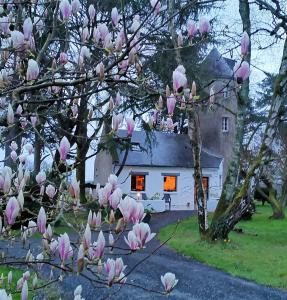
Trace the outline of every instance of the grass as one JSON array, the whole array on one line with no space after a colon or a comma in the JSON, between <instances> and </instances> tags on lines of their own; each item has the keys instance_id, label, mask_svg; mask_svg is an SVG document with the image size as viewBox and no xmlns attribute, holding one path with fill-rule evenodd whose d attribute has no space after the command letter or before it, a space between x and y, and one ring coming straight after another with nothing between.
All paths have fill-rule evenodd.
<instances>
[{"instance_id":1,"label":"grass","mask_svg":"<svg viewBox=\"0 0 287 300\"><path fill-rule=\"evenodd\" d=\"M243 234L231 232L229 237L231 241L227 242L208 243L200 241L196 216L191 217L183 221L178 227L176 234L168 243L169 246L177 251L194 258L209 265L216 267L234 275L253 280L259 283L285 289L287 289L287 218L282 220L273 220L268 218L272 213L270 206L260 206L256 208L257 210L251 221L242 221L236 227L243 229ZM164 228L160 232L160 239L163 241L170 237L174 229L175 223Z\"/></svg>"},{"instance_id":2,"label":"grass","mask_svg":"<svg viewBox=\"0 0 287 300\"><path fill-rule=\"evenodd\" d=\"M16 291L16 287L18 279L20 279L22 276L24 272L25 271L15 268L3 266L0 266L0 277L3 273L3 277L4 279L2 283L1 281L0 288L0 289L4 288L8 294L12 292L12 296L13 300L20 300L21 298L21 290L19 293L15 293ZM9 271L12 271L12 282L11 286L8 286L7 283L7 278ZM34 275L31 273L28 283L29 289L31 288L32 284L32 280ZM34 294L33 292L29 291L29 299L32 299Z\"/></svg>"}]
</instances>

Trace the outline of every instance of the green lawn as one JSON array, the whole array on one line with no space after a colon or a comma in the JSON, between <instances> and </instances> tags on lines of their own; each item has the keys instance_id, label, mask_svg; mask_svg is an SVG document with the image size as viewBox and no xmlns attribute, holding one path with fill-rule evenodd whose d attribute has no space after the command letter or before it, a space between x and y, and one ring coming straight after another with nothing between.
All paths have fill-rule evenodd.
<instances>
[{"instance_id":1,"label":"green lawn","mask_svg":"<svg viewBox=\"0 0 287 300\"><path fill-rule=\"evenodd\" d=\"M22 270L10 267L2 266L0 268L0 277L2 273L4 277L3 283L1 284L0 285L0 289L3 288L9 293L13 292L12 296L13 298L13 300L19 300L21 299L21 295L19 291L19 293L15 293L16 289L17 282L22 276L24 272ZM10 270L11 272L12 270L12 283L10 287L7 284L7 276ZM28 282L29 288L31 288L32 284L32 279L30 275L30 278ZM33 293L31 292L29 292L29 299L32 299L33 297Z\"/></svg>"},{"instance_id":2,"label":"green lawn","mask_svg":"<svg viewBox=\"0 0 287 300\"><path fill-rule=\"evenodd\" d=\"M274 220L268 219L272 212L269 206L263 207L259 205L256 213L251 221L243 221L238 224L236 228L243 228L243 234L232 232L229 237L231 242L219 242L212 244L200 241L197 226L197 219L195 216L187 219L180 224L174 237L167 243L170 247L186 255L208 264L226 271L234 275L250 279L262 284L270 285L275 287L287 289L287 219L281 220ZM173 224L163 228L160 232L160 239L163 241L167 239L173 231L175 225Z\"/></svg>"}]
</instances>

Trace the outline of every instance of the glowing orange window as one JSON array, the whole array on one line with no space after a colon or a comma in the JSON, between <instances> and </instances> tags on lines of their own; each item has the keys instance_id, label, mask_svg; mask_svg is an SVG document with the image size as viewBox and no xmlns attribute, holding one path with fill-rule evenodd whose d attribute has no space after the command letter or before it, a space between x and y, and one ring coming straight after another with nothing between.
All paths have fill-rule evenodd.
<instances>
[{"instance_id":1,"label":"glowing orange window","mask_svg":"<svg viewBox=\"0 0 287 300\"><path fill-rule=\"evenodd\" d=\"M145 191L145 175L131 175L131 190L134 191Z\"/></svg>"},{"instance_id":2,"label":"glowing orange window","mask_svg":"<svg viewBox=\"0 0 287 300\"><path fill-rule=\"evenodd\" d=\"M169 192L173 192L177 191L177 176L164 176L164 191Z\"/></svg>"}]
</instances>

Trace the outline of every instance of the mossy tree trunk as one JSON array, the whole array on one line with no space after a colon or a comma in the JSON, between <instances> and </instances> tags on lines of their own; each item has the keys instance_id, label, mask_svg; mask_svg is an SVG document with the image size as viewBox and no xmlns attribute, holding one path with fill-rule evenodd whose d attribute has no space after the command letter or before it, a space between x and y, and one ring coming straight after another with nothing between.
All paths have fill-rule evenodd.
<instances>
[{"instance_id":1,"label":"mossy tree trunk","mask_svg":"<svg viewBox=\"0 0 287 300\"><path fill-rule=\"evenodd\" d=\"M279 74L276 79L273 96L268 118L268 122L265 130L264 135L260 149L247 172L245 178L235 194L234 195L233 200L226 209L222 210L221 214L217 214L212 221L212 225L208 234L210 240L219 239L225 239L228 237L228 233L232 230L235 224L239 221L246 210L250 201L251 195L253 195L256 187L254 178L257 178L263 165L268 162L272 152L271 149L276 133L278 124L280 120L280 111L284 102L287 92L287 39L285 38L283 53Z\"/></svg>"}]
</instances>

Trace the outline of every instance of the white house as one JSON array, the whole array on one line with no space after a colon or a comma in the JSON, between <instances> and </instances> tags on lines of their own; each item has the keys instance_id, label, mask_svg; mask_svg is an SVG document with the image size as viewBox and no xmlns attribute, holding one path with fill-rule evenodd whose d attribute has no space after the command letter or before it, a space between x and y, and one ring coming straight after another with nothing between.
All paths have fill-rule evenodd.
<instances>
[{"instance_id":1,"label":"white house","mask_svg":"<svg viewBox=\"0 0 287 300\"><path fill-rule=\"evenodd\" d=\"M117 149L117 159L113 160L107 151L103 151L98 154L95 161L95 183L105 184L110 173L116 173L122 166L122 170L119 175L119 182L124 193L142 200L145 206L160 211L167 209L176 210L196 210L194 182L193 173L194 175L192 151L188 135L184 134L179 134L159 132L153 132L154 138L152 143L148 143L146 137L146 133L142 131L135 131L132 137L130 151ZM223 158L209 152L203 148L201 155L201 162L204 179L204 185L207 195L207 205L209 211L214 211L222 189ZM126 136L126 131L122 130L118 132L120 136ZM169 199L170 201L164 202Z\"/></svg>"}]
</instances>

